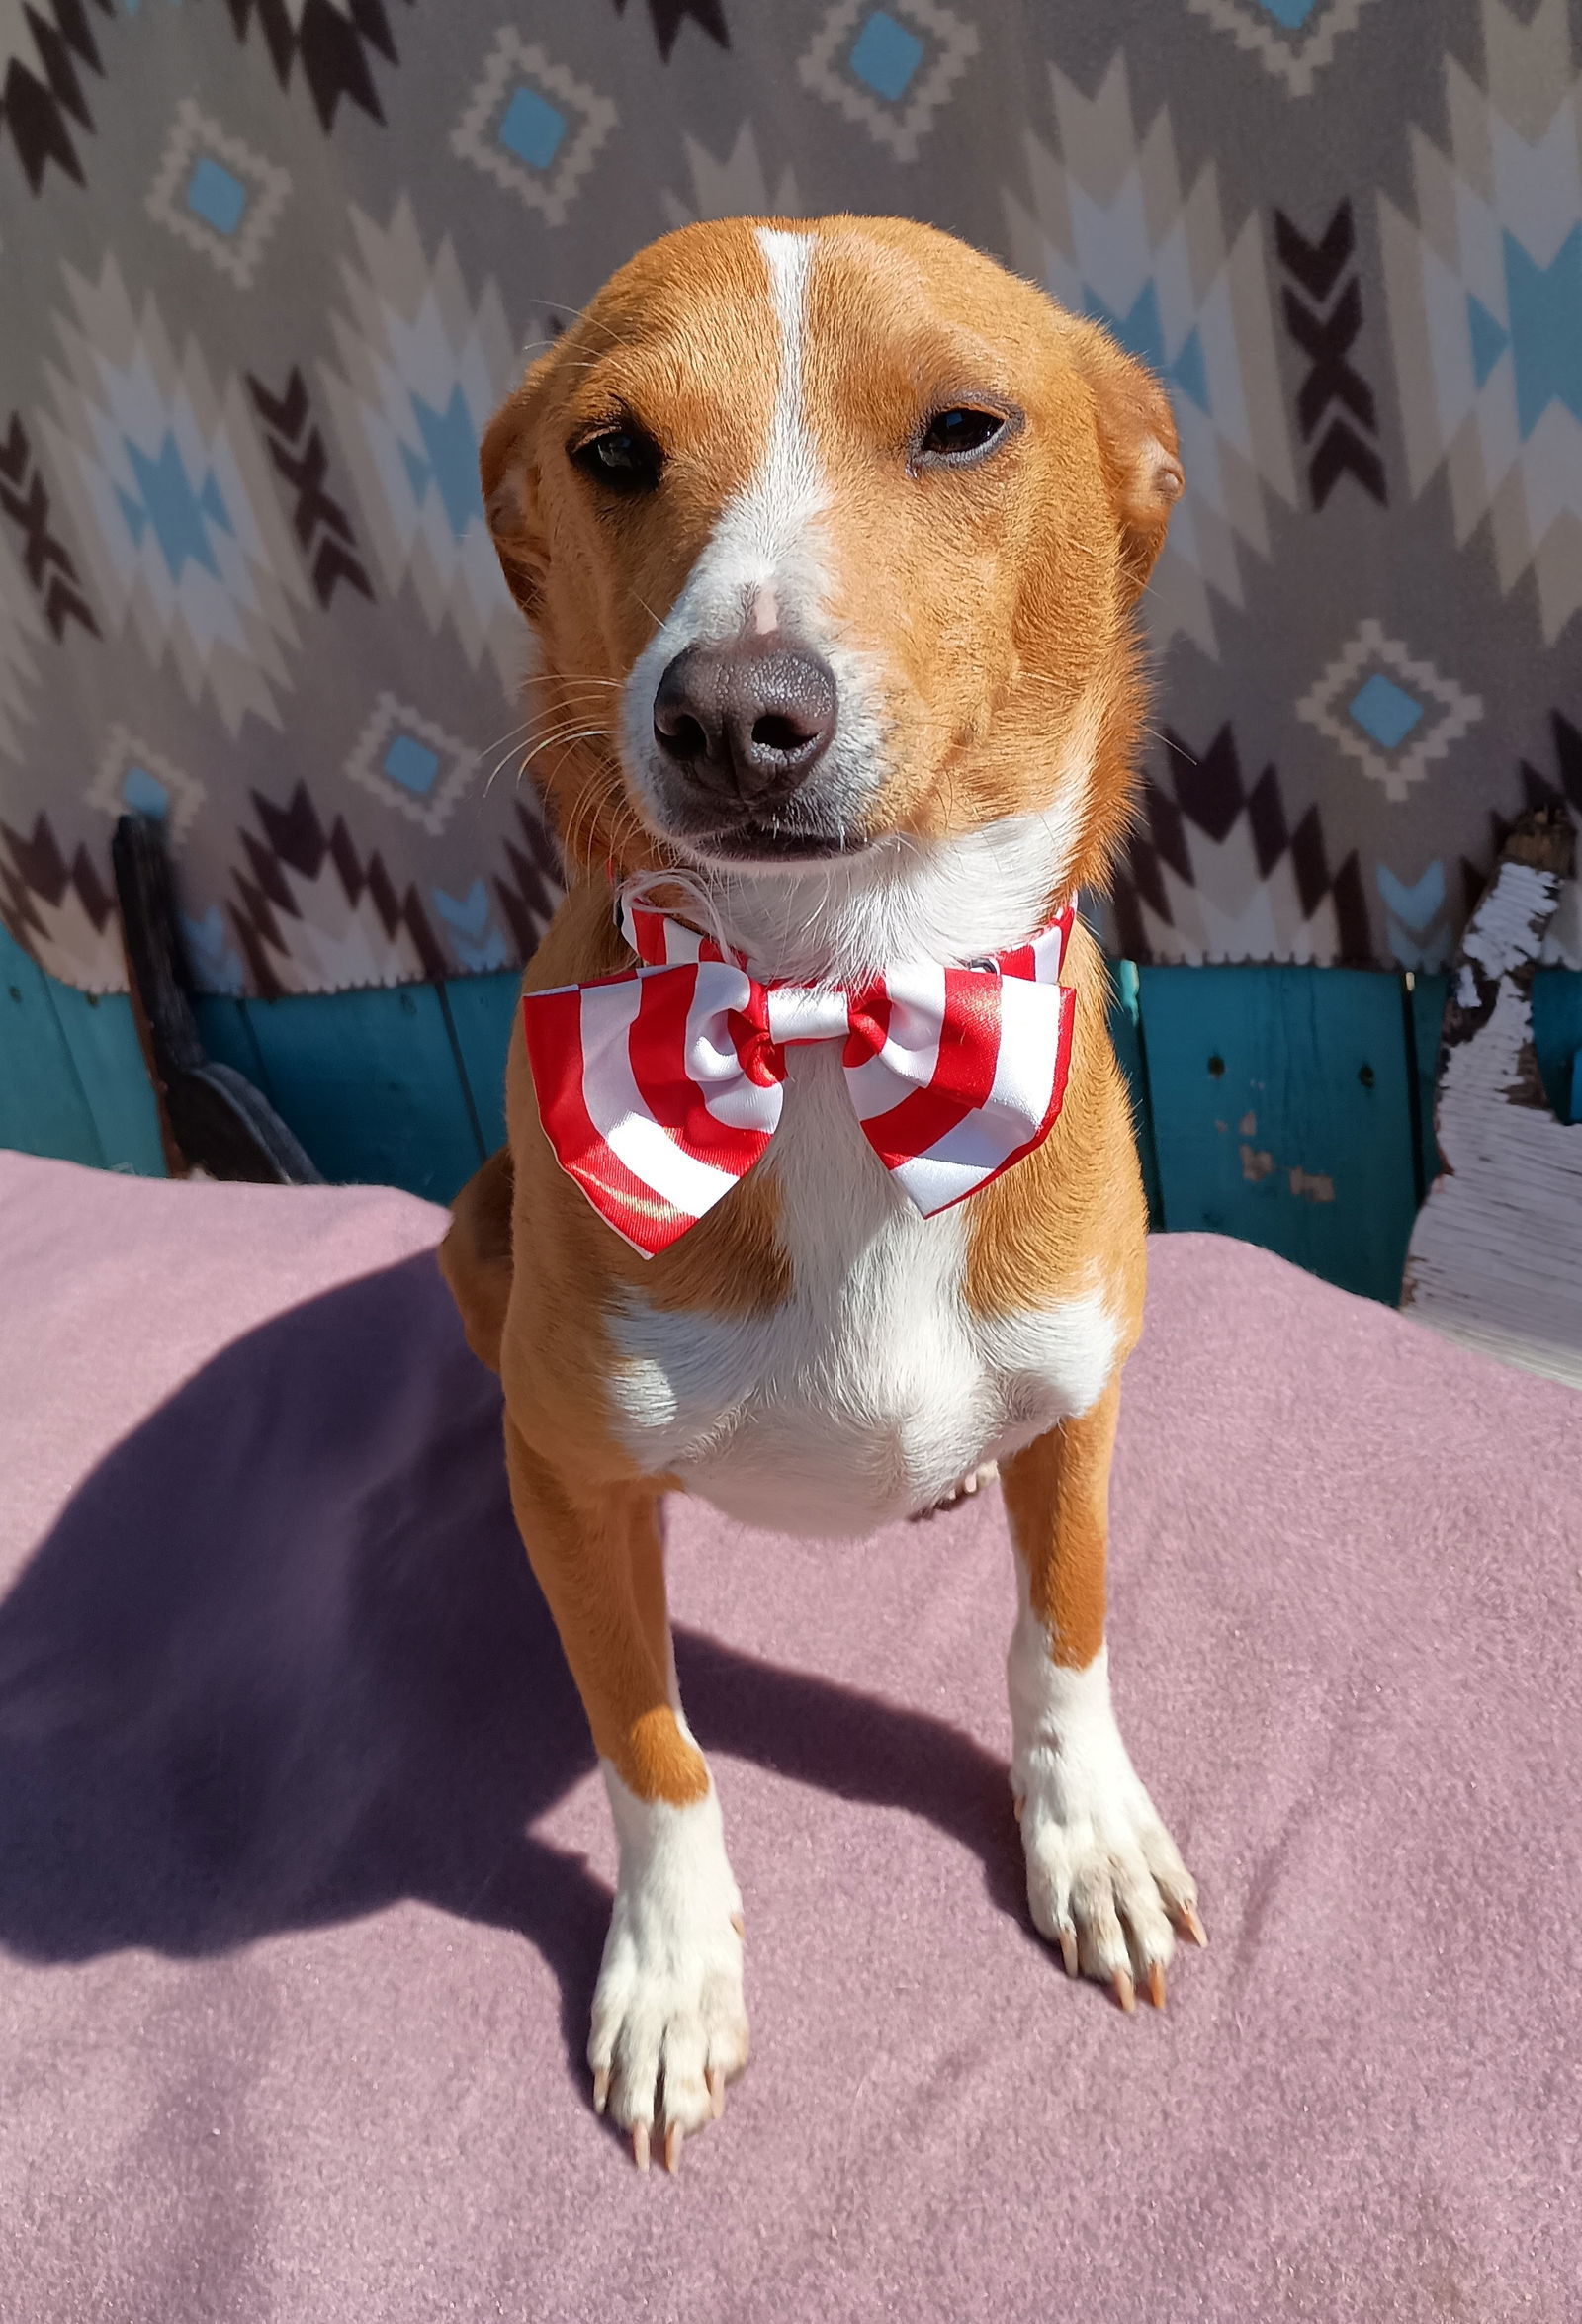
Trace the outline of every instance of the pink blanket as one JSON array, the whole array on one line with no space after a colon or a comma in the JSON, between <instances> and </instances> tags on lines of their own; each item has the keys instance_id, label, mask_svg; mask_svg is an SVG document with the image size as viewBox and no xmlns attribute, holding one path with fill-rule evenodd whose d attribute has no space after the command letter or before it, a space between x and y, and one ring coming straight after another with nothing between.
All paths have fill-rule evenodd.
<instances>
[{"instance_id":1,"label":"pink blanket","mask_svg":"<svg viewBox=\"0 0 1582 2324\"><path fill-rule=\"evenodd\" d=\"M590 2109L581 2052L614 1851L575 1701L504 1506L494 1384L469 1357L429 1256L442 1214L393 1192L169 1186L0 1155L0 2305L8 2324L429 2324L429 2319L1049 2320L1086 2324L1564 2320L1582 2315L1582 2038L1575 1990L1582 1881L1582 1404L1233 1243L1184 1236L1155 1245L1148 1334L1130 1371L1114 1496L1113 1665L1131 1750L1200 1881L1211 1950L1181 1961L1163 2018L1068 1983L1027 1923L1004 1765L1011 1566L997 1498L855 1548L767 1541L681 1501L670 1524L682 1689L716 1768L748 1919L754 2064L676 2181L639 2178Z\"/></svg>"}]
</instances>

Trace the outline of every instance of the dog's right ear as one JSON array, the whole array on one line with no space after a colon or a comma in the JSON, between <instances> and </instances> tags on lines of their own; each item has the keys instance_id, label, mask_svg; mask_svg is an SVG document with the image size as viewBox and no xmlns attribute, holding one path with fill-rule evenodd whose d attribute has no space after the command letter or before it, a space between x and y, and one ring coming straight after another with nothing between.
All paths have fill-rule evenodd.
<instances>
[{"instance_id":1,"label":"dog's right ear","mask_svg":"<svg viewBox=\"0 0 1582 2324\"><path fill-rule=\"evenodd\" d=\"M1172 404L1161 383L1149 368L1125 352L1104 329L1085 318L1066 315L1063 327L1094 400L1095 415L1121 531L1123 588L1129 603L1140 594L1163 545L1172 508L1185 488Z\"/></svg>"},{"instance_id":2,"label":"dog's right ear","mask_svg":"<svg viewBox=\"0 0 1582 2324\"><path fill-rule=\"evenodd\" d=\"M512 596L530 623L538 618L548 561L548 543L541 523L536 446L536 423L547 357L535 363L489 423L481 444L480 469L483 505L496 554Z\"/></svg>"}]
</instances>

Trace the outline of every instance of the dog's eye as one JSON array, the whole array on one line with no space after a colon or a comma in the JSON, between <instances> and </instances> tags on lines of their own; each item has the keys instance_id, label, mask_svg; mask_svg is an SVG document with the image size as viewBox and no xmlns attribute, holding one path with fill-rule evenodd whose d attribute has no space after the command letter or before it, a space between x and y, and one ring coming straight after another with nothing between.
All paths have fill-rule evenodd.
<instances>
[{"instance_id":1,"label":"dog's eye","mask_svg":"<svg viewBox=\"0 0 1582 2324\"><path fill-rule=\"evenodd\" d=\"M934 413L925 424L918 441L916 459L921 464L959 464L989 451L1006 433L1009 423L1006 413L974 407L953 407Z\"/></svg>"},{"instance_id":2,"label":"dog's eye","mask_svg":"<svg viewBox=\"0 0 1582 2324\"><path fill-rule=\"evenodd\" d=\"M573 464L602 486L619 492L634 493L650 490L658 483L663 457L654 439L633 425L605 430L574 447L571 454Z\"/></svg>"}]
</instances>

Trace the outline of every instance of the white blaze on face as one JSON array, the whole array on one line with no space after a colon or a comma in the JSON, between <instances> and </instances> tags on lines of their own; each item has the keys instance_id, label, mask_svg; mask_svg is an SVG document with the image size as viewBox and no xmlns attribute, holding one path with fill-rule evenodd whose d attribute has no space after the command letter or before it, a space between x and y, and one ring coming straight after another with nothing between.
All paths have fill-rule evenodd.
<instances>
[{"instance_id":1,"label":"white blaze on face","mask_svg":"<svg viewBox=\"0 0 1582 2324\"><path fill-rule=\"evenodd\" d=\"M816 520L826 505L826 491L802 406L802 359L806 290L815 244L810 235L763 228L756 236L767 268L766 325L774 335L777 353L776 387L757 469L747 485L724 505L714 530L666 618L635 664L627 687L625 721L629 763L654 805L652 708L658 682L673 657L691 645L721 643L742 632L763 634L784 626L810 643L825 585Z\"/></svg>"},{"instance_id":2,"label":"white blaze on face","mask_svg":"<svg viewBox=\"0 0 1582 2324\"><path fill-rule=\"evenodd\" d=\"M783 596L792 614L812 611L822 591L814 521L826 504L826 491L803 407L802 380L807 287L814 247L812 236L762 228L755 236L765 257L779 348L777 387L762 464L746 492L725 512L711 550L726 567L739 560L750 576L747 587L768 597L775 612L757 628L773 628Z\"/></svg>"},{"instance_id":3,"label":"white blaze on face","mask_svg":"<svg viewBox=\"0 0 1582 2324\"><path fill-rule=\"evenodd\" d=\"M816 235L761 227L755 237L766 268L763 295L748 326L773 336L775 384L755 471L724 507L666 618L633 666L623 697L622 737L630 781L651 821L662 831L685 832L685 778L657 751L653 726L655 693L668 664L688 646L779 632L823 656L836 682L838 727L816 777L826 807L848 830L865 835L874 828L873 805L892 771L885 705L890 674L836 629L831 612L835 511L803 396L809 285L820 251ZM870 974L894 958L965 959L1024 939L1062 890L1086 818L1088 782L1102 705L1095 695L1078 719L1066 764L1042 810L935 840L883 835L883 815L874 844L816 864L731 868L697 859L722 933L766 973L842 980ZM729 363L720 366L719 393L733 393Z\"/></svg>"}]
</instances>

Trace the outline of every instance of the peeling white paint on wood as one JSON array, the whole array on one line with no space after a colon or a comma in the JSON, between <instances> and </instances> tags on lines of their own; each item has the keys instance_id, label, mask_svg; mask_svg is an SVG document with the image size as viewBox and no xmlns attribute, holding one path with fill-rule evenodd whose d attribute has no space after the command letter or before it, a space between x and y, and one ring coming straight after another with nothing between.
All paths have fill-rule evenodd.
<instances>
[{"instance_id":1,"label":"peeling white paint on wood","mask_svg":"<svg viewBox=\"0 0 1582 2324\"><path fill-rule=\"evenodd\" d=\"M1558 966L1582 970L1582 879L1574 875L1561 881L1556 907L1543 936L1539 958L1539 966ZM1573 808L1570 815L1578 854L1582 856L1582 814Z\"/></svg>"},{"instance_id":2,"label":"peeling white paint on wood","mask_svg":"<svg viewBox=\"0 0 1582 2324\"><path fill-rule=\"evenodd\" d=\"M1450 1336L1582 1388L1582 1126L1559 1123L1544 1099L1533 1052L1529 985L1572 861L1572 831L1563 814L1541 811L1521 821L1465 935L1453 979L1435 1122L1446 1170L1431 1190L1412 1234L1402 1306Z\"/></svg>"}]
</instances>

